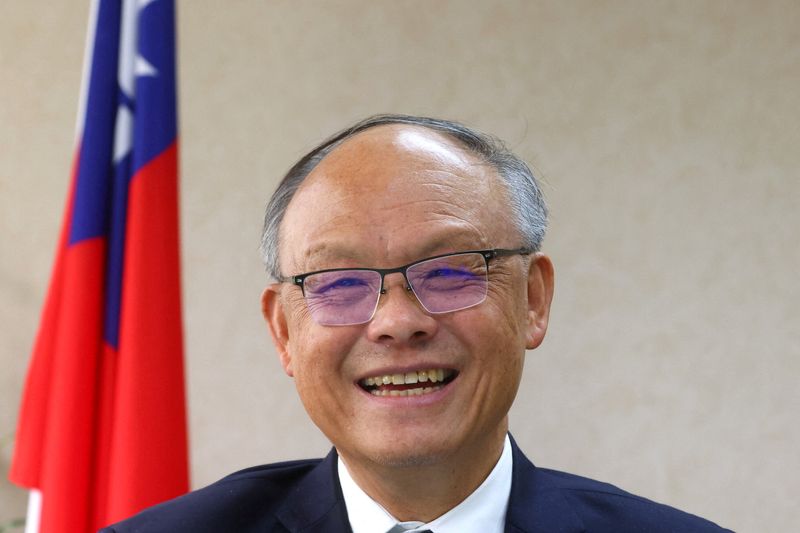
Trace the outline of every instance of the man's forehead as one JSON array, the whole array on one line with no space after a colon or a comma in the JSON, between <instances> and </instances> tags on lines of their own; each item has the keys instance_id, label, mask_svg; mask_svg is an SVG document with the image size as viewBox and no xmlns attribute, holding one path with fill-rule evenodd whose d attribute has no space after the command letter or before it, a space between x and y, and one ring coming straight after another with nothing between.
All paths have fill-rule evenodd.
<instances>
[{"instance_id":1,"label":"man's forehead","mask_svg":"<svg viewBox=\"0 0 800 533\"><path fill-rule=\"evenodd\" d=\"M365 233L358 235L353 234L326 239L324 238L311 242L308 247L301 251L301 261L309 270L345 266L366 266L391 268L431 256L458 251L489 248L491 244L486 236L476 231L475 227L468 224L454 224L430 233L419 239L403 243L396 248L389 246L383 247L384 253L376 257L374 253L376 249L375 243L382 240L380 235Z\"/></svg>"},{"instance_id":2,"label":"man's forehead","mask_svg":"<svg viewBox=\"0 0 800 533\"><path fill-rule=\"evenodd\" d=\"M461 145L458 141L432 129L420 126L403 124L387 124L368 129L345 140L325 157L308 175L295 193L295 198L301 197L304 202L310 197L319 204L319 210L324 210L354 195L362 197L372 195L372 202L401 203L406 199L410 201L426 201L441 196L436 194L444 187L453 195L468 193L472 197L489 196L495 188L505 189L497 180L495 169Z\"/></svg>"},{"instance_id":3,"label":"man's forehead","mask_svg":"<svg viewBox=\"0 0 800 533\"><path fill-rule=\"evenodd\" d=\"M451 139L428 128L405 125L384 125L362 132L343 143L332 152L309 174L290 203L281 227L284 259L294 264L283 267L328 267L379 260L391 262L412 261L424 255L487 246L491 238L508 229L503 214L506 196L494 169Z\"/></svg>"}]
</instances>

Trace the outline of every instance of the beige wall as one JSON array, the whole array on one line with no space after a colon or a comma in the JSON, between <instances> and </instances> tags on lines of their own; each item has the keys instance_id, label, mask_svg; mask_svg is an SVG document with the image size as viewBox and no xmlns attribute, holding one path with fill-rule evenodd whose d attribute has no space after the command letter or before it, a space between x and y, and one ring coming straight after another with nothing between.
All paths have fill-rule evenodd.
<instances>
[{"instance_id":1,"label":"beige wall","mask_svg":"<svg viewBox=\"0 0 800 533\"><path fill-rule=\"evenodd\" d=\"M265 280L256 252L262 209L280 174L314 142L358 117L381 111L420 113L458 119L503 137L540 171L552 209L552 226L545 244L557 267L557 290L548 340L529 356L522 389L512 414L512 431L535 463L599 478L744 531L790 531L798 521L800 423L799 205L800 195L800 5L796 2L665 2L247 1L225 2L179 1L184 291L194 487L206 484L234 469L275 460L323 454L329 445L306 419L289 379L281 373L259 315L258 297ZM3 2L0 20L0 335L0 470L7 473L22 381L47 282L67 184L87 10L64 0L57 2ZM0 487L0 525L24 512L24 493L2 480Z\"/></svg>"}]
</instances>

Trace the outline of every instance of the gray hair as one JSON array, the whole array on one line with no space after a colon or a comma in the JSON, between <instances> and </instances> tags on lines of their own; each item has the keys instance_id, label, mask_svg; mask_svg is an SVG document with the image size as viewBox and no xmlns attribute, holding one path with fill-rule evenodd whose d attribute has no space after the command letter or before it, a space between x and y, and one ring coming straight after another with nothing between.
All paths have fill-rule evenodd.
<instances>
[{"instance_id":1,"label":"gray hair","mask_svg":"<svg viewBox=\"0 0 800 533\"><path fill-rule=\"evenodd\" d=\"M522 246L535 251L540 250L547 224L547 208L538 182L526 163L510 151L500 139L469 128L457 122L424 117L390 114L382 114L369 117L331 136L300 159L284 176L267 205L260 248L267 271L276 281L283 278L279 265L280 227L289 203L304 180L326 156L347 139L365 130L379 126L393 124L405 124L429 128L457 141L469 151L494 167L507 188L512 215L523 240Z\"/></svg>"}]
</instances>

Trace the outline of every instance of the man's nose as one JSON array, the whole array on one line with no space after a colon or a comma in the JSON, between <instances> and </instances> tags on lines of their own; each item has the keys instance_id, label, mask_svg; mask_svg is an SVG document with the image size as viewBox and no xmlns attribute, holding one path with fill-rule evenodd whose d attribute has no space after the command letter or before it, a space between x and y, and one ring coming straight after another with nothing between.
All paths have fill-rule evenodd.
<instances>
[{"instance_id":1,"label":"man's nose","mask_svg":"<svg viewBox=\"0 0 800 533\"><path fill-rule=\"evenodd\" d=\"M376 312L367 329L367 335L370 341L391 345L414 344L422 342L434 336L438 328L438 321L424 310L414 294L407 286L405 278L399 272L385 276L384 285L385 293L381 295Z\"/></svg>"}]
</instances>

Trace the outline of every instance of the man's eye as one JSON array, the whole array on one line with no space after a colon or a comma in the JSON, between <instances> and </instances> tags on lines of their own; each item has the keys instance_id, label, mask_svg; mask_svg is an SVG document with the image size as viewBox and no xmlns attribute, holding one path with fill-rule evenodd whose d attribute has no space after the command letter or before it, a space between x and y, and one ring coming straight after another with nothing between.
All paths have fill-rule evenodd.
<instances>
[{"instance_id":1,"label":"man's eye","mask_svg":"<svg viewBox=\"0 0 800 533\"><path fill-rule=\"evenodd\" d=\"M440 278L448 279L457 278L474 277L473 273L469 271L461 269L447 268L438 268L429 271L424 278L429 279L434 279Z\"/></svg>"},{"instance_id":2,"label":"man's eye","mask_svg":"<svg viewBox=\"0 0 800 533\"><path fill-rule=\"evenodd\" d=\"M367 286L364 280L356 278L339 278L323 285L317 288L314 292L320 292L322 293L334 290L343 289L359 288Z\"/></svg>"}]
</instances>

